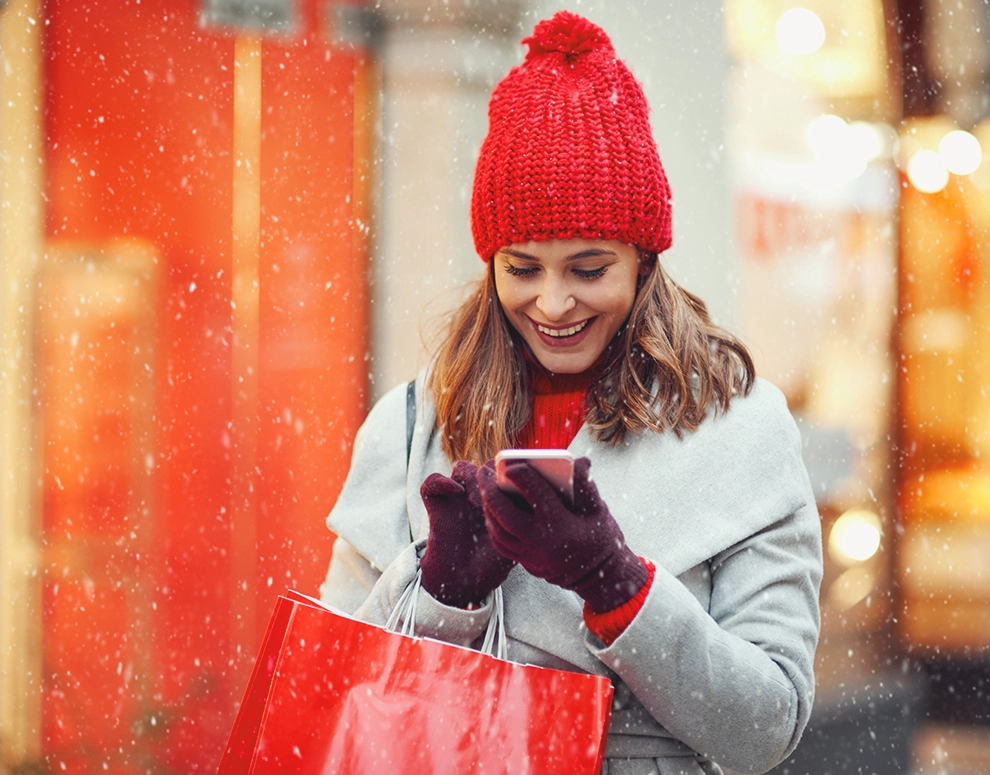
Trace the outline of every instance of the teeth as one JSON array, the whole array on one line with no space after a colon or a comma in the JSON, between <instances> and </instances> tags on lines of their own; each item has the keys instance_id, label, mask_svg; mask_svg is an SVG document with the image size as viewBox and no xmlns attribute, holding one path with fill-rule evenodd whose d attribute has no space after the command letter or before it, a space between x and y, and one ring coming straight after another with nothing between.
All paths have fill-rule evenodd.
<instances>
[{"instance_id":1,"label":"teeth","mask_svg":"<svg viewBox=\"0 0 990 775\"><path fill-rule=\"evenodd\" d=\"M580 331L588 324L589 320L586 320L581 323L566 329L550 329L538 324L537 327L540 332L555 338L571 336Z\"/></svg>"}]
</instances>

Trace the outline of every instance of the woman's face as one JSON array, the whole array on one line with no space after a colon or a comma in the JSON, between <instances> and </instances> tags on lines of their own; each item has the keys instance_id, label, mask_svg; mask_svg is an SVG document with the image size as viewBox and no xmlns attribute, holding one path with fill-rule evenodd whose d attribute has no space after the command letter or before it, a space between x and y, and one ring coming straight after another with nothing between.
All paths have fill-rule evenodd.
<instances>
[{"instance_id":1,"label":"woman's face","mask_svg":"<svg viewBox=\"0 0 990 775\"><path fill-rule=\"evenodd\" d=\"M636 294L638 277L642 270L637 249L616 241L574 239L558 241L532 242L511 245L498 251L493 258L496 292L508 320L529 346L534 356L548 371L556 373L580 373L594 364L629 316Z\"/></svg>"}]
</instances>

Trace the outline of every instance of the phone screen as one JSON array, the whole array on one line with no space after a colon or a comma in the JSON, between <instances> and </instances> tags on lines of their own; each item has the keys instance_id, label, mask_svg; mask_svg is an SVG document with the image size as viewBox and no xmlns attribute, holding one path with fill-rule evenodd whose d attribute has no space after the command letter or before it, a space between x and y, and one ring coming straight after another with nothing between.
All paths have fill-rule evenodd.
<instances>
[{"instance_id":1,"label":"phone screen","mask_svg":"<svg viewBox=\"0 0 990 775\"><path fill-rule=\"evenodd\" d=\"M524 460L540 473L569 504L573 502L573 479L574 459L572 453L562 449L510 449L499 452L495 458L496 480L500 488L509 494L519 495L518 491L504 475L505 463L510 460Z\"/></svg>"}]
</instances>

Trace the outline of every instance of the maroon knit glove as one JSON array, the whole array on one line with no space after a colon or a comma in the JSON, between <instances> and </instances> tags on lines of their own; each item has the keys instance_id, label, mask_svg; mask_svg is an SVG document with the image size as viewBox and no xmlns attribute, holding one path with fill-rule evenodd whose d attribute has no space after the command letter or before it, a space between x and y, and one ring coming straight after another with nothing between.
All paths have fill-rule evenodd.
<instances>
[{"instance_id":1,"label":"maroon knit glove","mask_svg":"<svg viewBox=\"0 0 990 775\"><path fill-rule=\"evenodd\" d=\"M421 485L421 495L428 513L430 526L425 552L421 558L422 585L434 598L447 605L463 608L480 602L505 580L515 563L496 552L488 538L477 481L477 466L460 460L455 465L450 478L437 473L431 474Z\"/></svg>"},{"instance_id":2,"label":"maroon knit glove","mask_svg":"<svg viewBox=\"0 0 990 775\"><path fill-rule=\"evenodd\" d=\"M648 580L648 572L643 562L626 546L623 534L589 478L590 460L584 456L575 462L573 509L565 504L551 485L529 464L523 461L509 462L505 473L532 508L528 509L497 488L494 470L486 466L478 471L478 479L489 536L494 547L505 557L518 562L531 574L566 589L572 590L585 600L594 612L601 613L614 609L631 599Z\"/></svg>"}]
</instances>

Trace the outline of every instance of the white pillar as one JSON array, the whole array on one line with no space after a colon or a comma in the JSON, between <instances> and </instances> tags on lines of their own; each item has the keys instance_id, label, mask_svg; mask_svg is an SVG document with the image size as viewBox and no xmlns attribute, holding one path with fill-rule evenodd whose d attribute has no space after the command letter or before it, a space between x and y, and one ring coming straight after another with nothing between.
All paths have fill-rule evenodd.
<instances>
[{"instance_id":1,"label":"white pillar","mask_svg":"<svg viewBox=\"0 0 990 775\"><path fill-rule=\"evenodd\" d=\"M39 761L41 746L41 551L35 501L37 496L32 415L32 339L35 272L44 247L42 100L41 4L36 0L14 0L0 12L0 96L0 273L0 762L21 764Z\"/></svg>"},{"instance_id":2,"label":"white pillar","mask_svg":"<svg viewBox=\"0 0 990 775\"><path fill-rule=\"evenodd\" d=\"M439 332L442 315L460 302L465 283L480 276L485 266L475 252L470 230L469 210L475 160L487 127L487 104L492 87L511 66L522 59L516 2L474 3L456 0L441 5L415 0L394 0L379 7L385 30L380 51L383 79L381 182L377 230L372 262L372 323L371 396L373 400L397 383L411 379L427 361L427 346Z\"/></svg>"}]
</instances>

